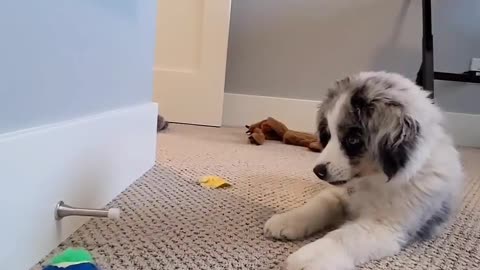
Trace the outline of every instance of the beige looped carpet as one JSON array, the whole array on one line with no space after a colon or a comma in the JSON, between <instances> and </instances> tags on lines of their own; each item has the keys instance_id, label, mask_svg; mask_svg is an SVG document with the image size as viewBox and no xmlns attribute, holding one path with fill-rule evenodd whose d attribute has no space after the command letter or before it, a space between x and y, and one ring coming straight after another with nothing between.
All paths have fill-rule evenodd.
<instances>
[{"instance_id":1,"label":"beige looped carpet","mask_svg":"<svg viewBox=\"0 0 480 270\"><path fill-rule=\"evenodd\" d=\"M243 129L216 128L170 125L169 129L159 135L158 157L156 166L111 202L110 206L120 207L123 211L121 220L114 222L102 219L93 219L82 227L56 249L52 254L69 247L83 247L91 251L102 269L108 270L151 269L280 269L285 258L300 246L315 239L314 237L302 242L284 242L265 239L262 233L263 224L274 212L289 209L302 203L323 186L311 172L316 155L303 148L269 142L261 147L248 144ZM463 149L462 153L469 178L465 194L465 203L454 225L440 237L435 240L413 245L396 256L366 265L361 269L438 269L467 270L480 269L480 150ZM215 190L205 189L197 184L199 177L212 174L224 177L234 185L230 188ZM34 269L41 269L38 264Z\"/></svg>"}]
</instances>

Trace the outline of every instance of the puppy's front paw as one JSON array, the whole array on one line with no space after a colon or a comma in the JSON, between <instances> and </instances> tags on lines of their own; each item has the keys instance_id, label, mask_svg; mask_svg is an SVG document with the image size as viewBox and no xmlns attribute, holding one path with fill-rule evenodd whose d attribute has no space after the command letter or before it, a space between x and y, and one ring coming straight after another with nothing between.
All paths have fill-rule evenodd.
<instances>
[{"instance_id":1,"label":"puppy's front paw","mask_svg":"<svg viewBox=\"0 0 480 270\"><path fill-rule=\"evenodd\" d=\"M297 270L314 269L312 263L313 263L315 259L315 255L312 251L308 251L303 248L301 248L301 249L295 252L288 257L285 263L285 270Z\"/></svg>"},{"instance_id":2,"label":"puppy's front paw","mask_svg":"<svg viewBox=\"0 0 480 270\"><path fill-rule=\"evenodd\" d=\"M289 256L286 262L285 270L354 270L355 268L353 261L343 250L336 245L331 246L327 243L319 243L314 242L303 247Z\"/></svg>"},{"instance_id":3,"label":"puppy's front paw","mask_svg":"<svg viewBox=\"0 0 480 270\"><path fill-rule=\"evenodd\" d=\"M279 239L285 239L292 240L299 239L303 238L309 234L308 228L304 222L291 212L285 212L287 213L277 214L271 217L266 223L264 227L264 234L268 237Z\"/></svg>"}]
</instances>

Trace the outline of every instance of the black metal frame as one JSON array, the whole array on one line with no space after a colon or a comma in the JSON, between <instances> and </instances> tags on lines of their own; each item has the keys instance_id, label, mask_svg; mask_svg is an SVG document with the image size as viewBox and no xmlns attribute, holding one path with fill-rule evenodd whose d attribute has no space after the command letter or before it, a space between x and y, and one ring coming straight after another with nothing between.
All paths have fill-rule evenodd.
<instances>
[{"instance_id":1,"label":"black metal frame","mask_svg":"<svg viewBox=\"0 0 480 270\"><path fill-rule=\"evenodd\" d=\"M436 72L434 70L433 40L432 27L431 0L423 0L422 3L423 30L422 51L422 63L417 74L416 83L425 89L431 91L431 97L434 98L434 80L454 81L461 82L480 83L480 76L478 76L473 72L458 73Z\"/></svg>"}]
</instances>

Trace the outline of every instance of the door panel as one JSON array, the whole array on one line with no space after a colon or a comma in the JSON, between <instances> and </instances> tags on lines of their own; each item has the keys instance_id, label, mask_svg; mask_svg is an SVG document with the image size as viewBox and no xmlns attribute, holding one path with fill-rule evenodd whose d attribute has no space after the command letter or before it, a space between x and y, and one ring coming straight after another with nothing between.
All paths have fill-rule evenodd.
<instances>
[{"instance_id":1,"label":"door panel","mask_svg":"<svg viewBox=\"0 0 480 270\"><path fill-rule=\"evenodd\" d=\"M157 24L157 41L154 74L154 101L158 103L160 112L168 121L193 124L220 126L222 121L223 101L230 15L231 0L159 0Z\"/></svg>"}]
</instances>

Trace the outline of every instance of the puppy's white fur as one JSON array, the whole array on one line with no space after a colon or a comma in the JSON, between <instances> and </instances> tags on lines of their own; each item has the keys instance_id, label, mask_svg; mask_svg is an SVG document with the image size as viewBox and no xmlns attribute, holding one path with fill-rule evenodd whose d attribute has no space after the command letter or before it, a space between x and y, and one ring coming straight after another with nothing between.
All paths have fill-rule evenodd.
<instances>
[{"instance_id":1,"label":"puppy's white fur","mask_svg":"<svg viewBox=\"0 0 480 270\"><path fill-rule=\"evenodd\" d=\"M372 260L396 254L401 248L417 239L424 229L428 229L434 235L448 223L435 218L442 214L446 220L455 212L463 182L463 175L458 153L454 147L451 139L444 131L441 112L427 97L427 93L410 81L400 75L382 72L366 72L350 77L346 83L337 83L336 90L339 95L326 114L331 135L330 140L319 157L318 163L328 163L333 179L341 180L350 179L345 185L328 187L320 192L303 206L274 216L266 222L264 230L267 236L283 239L301 239L334 224L337 228L316 241L301 248L289 256L286 262L286 270L352 270L356 266ZM342 149L337 133L337 125L340 120L340 112L349 102L349 88L355 88L372 78L390 82L393 89L382 89L381 84L370 87L365 91L376 91L401 105L402 112L412 117L419 124L421 131L413 150L409 153L408 162L388 181L386 174L372 161L366 166L373 169L363 171L362 177L356 177L347 157ZM379 131L378 137L394 131L386 129ZM373 142L368 148L375 147Z\"/></svg>"}]
</instances>

